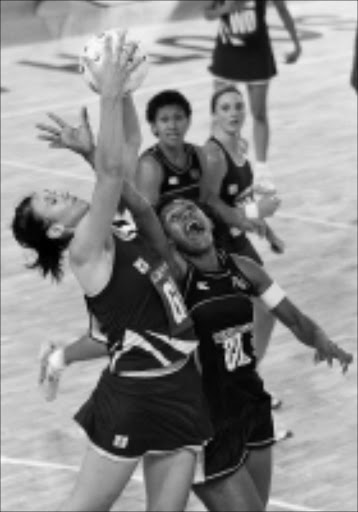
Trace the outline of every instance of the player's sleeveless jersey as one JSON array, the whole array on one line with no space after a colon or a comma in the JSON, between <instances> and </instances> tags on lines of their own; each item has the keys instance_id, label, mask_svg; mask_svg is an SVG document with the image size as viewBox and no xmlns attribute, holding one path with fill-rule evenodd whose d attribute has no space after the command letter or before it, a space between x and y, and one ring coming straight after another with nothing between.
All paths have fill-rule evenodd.
<instances>
[{"instance_id":1,"label":"player's sleeveless jersey","mask_svg":"<svg viewBox=\"0 0 358 512\"><path fill-rule=\"evenodd\" d=\"M276 74L276 67L273 52L271 46L266 19L267 0L246 0L238 11L222 16L219 21L219 28L212 59L212 63L209 69L215 75L224 79L236 81L251 82L267 80ZM218 4L224 1L218 0Z\"/></svg>"},{"instance_id":2,"label":"player's sleeveless jersey","mask_svg":"<svg viewBox=\"0 0 358 512\"><path fill-rule=\"evenodd\" d=\"M237 267L232 259L224 252L219 252L222 267L220 271L211 273L203 272L191 266L188 272L183 289L184 297L194 323L196 333L199 339L199 352L202 365L202 375L204 390L210 404L211 413L215 418L224 416L226 390L241 379L251 375L255 368L256 362L252 340L253 336L253 306L249 298L255 295L252 284L248 279Z\"/></svg>"},{"instance_id":3,"label":"player's sleeveless jersey","mask_svg":"<svg viewBox=\"0 0 358 512\"><path fill-rule=\"evenodd\" d=\"M253 199L253 173L250 164L245 155L243 161L242 165L237 165L220 141L214 137L208 139L218 145L224 153L227 165L227 171L222 183L220 194L220 198L229 206L234 207L238 204L242 205ZM215 237L218 244L224 247L230 252L235 252L243 256L247 256L251 258L257 263L262 265L262 261L260 257L245 233L236 227L227 228L222 226L215 230Z\"/></svg>"},{"instance_id":4,"label":"player's sleeveless jersey","mask_svg":"<svg viewBox=\"0 0 358 512\"><path fill-rule=\"evenodd\" d=\"M157 161L163 170L163 180L160 191L160 204L177 197L190 199L195 201L199 199L200 191L200 181L202 174L202 167L195 146L186 143L184 146L187 157L185 167L181 168L170 162L157 143L143 153L143 156L149 155Z\"/></svg>"},{"instance_id":5,"label":"player's sleeveless jersey","mask_svg":"<svg viewBox=\"0 0 358 512\"><path fill-rule=\"evenodd\" d=\"M222 151L225 156L227 167L227 171L223 181L220 193L220 198L229 206L234 207L237 203L241 204L248 200L252 200L253 196L253 173L249 162L245 156L242 165L236 164L222 143L214 137L210 137L209 141L214 142Z\"/></svg>"},{"instance_id":6,"label":"player's sleeveless jersey","mask_svg":"<svg viewBox=\"0 0 358 512\"><path fill-rule=\"evenodd\" d=\"M110 368L113 372L130 371L141 371L165 367L185 358L197 348L196 337L182 297L165 263L158 258L134 231L124 238L121 230L116 230L114 238L115 248L113 271L109 282L99 294L93 297L85 297L89 313L94 316L102 333L108 341L108 347L111 358Z\"/></svg>"}]
</instances>

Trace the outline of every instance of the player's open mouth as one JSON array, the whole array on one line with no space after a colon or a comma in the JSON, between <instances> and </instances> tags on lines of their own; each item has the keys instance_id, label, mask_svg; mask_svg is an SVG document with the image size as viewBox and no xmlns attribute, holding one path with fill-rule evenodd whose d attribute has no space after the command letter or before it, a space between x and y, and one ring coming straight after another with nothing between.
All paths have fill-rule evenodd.
<instances>
[{"instance_id":1,"label":"player's open mouth","mask_svg":"<svg viewBox=\"0 0 358 512\"><path fill-rule=\"evenodd\" d=\"M199 221L195 220L190 220L185 226L185 233L188 235L198 235L204 232L205 232L205 228Z\"/></svg>"}]
</instances>

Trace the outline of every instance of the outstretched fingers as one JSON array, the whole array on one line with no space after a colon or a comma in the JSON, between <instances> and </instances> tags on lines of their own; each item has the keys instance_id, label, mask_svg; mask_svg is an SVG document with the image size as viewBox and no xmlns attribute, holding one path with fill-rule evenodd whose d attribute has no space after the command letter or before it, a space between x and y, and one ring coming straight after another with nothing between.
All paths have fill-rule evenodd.
<instances>
[{"instance_id":1,"label":"outstretched fingers","mask_svg":"<svg viewBox=\"0 0 358 512\"><path fill-rule=\"evenodd\" d=\"M90 128L90 125L88 111L87 107L83 106L80 110L80 123L88 128Z\"/></svg>"},{"instance_id":2,"label":"outstretched fingers","mask_svg":"<svg viewBox=\"0 0 358 512\"><path fill-rule=\"evenodd\" d=\"M61 118L55 114L51 112L47 113L47 114L50 119L51 119L62 129L68 126L66 122Z\"/></svg>"},{"instance_id":3,"label":"outstretched fingers","mask_svg":"<svg viewBox=\"0 0 358 512\"><path fill-rule=\"evenodd\" d=\"M328 350L324 351L320 350L317 350L314 355L314 363L318 364L323 361L327 361L328 365L332 368L334 359L338 360L341 366L343 374L347 372L350 364L353 362L353 355L347 352L334 343L332 343Z\"/></svg>"},{"instance_id":4,"label":"outstretched fingers","mask_svg":"<svg viewBox=\"0 0 358 512\"><path fill-rule=\"evenodd\" d=\"M35 125L40 131L46 133L47 135L51 135L56 137L60 136L60 134L61 132L56 128L47 124L39 123Z\"/></svg>"},{"instance_id":5,"label":"outstretched fingers","mask_svg":"<svg viewBox=\"0 0 358 512\"><path fill-rule=\"evenodd\" d=\"M121 62L123 54L125 54L124 49L125 51L127 33L127 29L122 31L118 31L117 33L117 37L113 37L113 40L111 37L112 43L113 58L115 62Z\"/></svg>"}]
</instances>

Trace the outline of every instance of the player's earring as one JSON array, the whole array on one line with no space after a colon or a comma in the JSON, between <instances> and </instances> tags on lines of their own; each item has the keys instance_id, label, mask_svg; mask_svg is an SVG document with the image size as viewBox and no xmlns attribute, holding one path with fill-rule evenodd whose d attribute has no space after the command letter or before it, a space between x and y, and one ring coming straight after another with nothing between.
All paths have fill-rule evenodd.
<instances>
[{"instance_id":1,"label":"player's earring","mask_svg":"<svg viewBox=\"0 0 358 512\"><path fill-rule=\"evenodd\" d=\"M47 234L48 238L53 239L57 239L61 237L64 233L65 231L65 227L63 224L57 223L53 223L47 230Z\"/></svg>"}]
</instances>

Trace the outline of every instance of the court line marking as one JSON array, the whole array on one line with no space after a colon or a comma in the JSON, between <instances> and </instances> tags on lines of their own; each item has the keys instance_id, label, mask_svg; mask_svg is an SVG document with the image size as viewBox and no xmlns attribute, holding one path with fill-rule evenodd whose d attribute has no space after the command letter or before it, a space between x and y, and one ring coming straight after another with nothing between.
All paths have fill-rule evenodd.
<instances>
[{"instance_id":1,"label":"court line marking","mask_svg":"<svg viewBox=\"0 0 358 512\"><path fill-rule=\"evenodd\" d=\"M99 97L93 93L91 95L79 98L76 102L54 103L46 105L41 105L31 108L8 112L1 115L1 120L11 120L15 118L26 116L46 111L65 110L71 109L79 106L85 103L90 104L98 101ZM300 66L317 62L322 63L326 61L340 61L344 58L349 58L349 54L345 53L340 55L330 55L323 58L318 56L310 58L306 58L299 63ZM174 83L176 89L195 86L204 83L212 82L213 78L209 73L205 77ZM156 92L161 89L160 83L156 85L141 87L135 92L136 96L149 93Z\"/></svg>"},{"instance_id":2,"label":"court line marking","mask_svg":"<svg viewBox=\"0 0 358 512\"><path fill-rule=\"evenodd\" d=\"M78 466L58 463L53 463L44 461L40 461L27 459L20 459L3 456L1 456L1 464L6 464L18 466L23 466L35 468L59 470L75 472L78 472L79 468ZM282 508L283 510L297 512L320 512L320 509L316 509L309 507L288 503L284 501L274 498L269 500L269 504L275 506ZM135 473L132 475L132 479L138 482L143 482L143 479L141 475Z\"/></svg>"},{"instance_id":3,"label":"court line marking","mask_svg":"<svg viewBox=\"0 0 358 512\"><path fill-rule=\"evenodd\" d=\"M1 160L1 165L6 165L32 172L55 175L79 180L89 182L90 178L84 175L79 175L66 171L42 168L42 167L9 160ZM299 221L315 225L315 224L338 229L352 229L357 230L357 224L344 223L309 217L301 215L286 213L281 213L279 212L274 215L279 218Z\"/></svg>"},{"instance_id":4,"label":"court line marking","mask_svg":"<svg viewBox=\"0 0 358 512\"><path fill-rule=\"evenodd\" d=\"M1 120L12 119L45 111L53 111L63 109L68 109L79 106L85 103L93 103L99 101L99 96L93 93L91 95L80 98L75 102L56 103L52 103L48 105L44 105L12 112L5 113L1 115ZM176 84L176 88L195 86L202 83L210 82L213 78L209 75L202 78L198 78L181 82ZM135 94L136 96L144 94L156 92L160 89L160 84L144 87L137 90Z\"/></svg>"}]
</instances>

